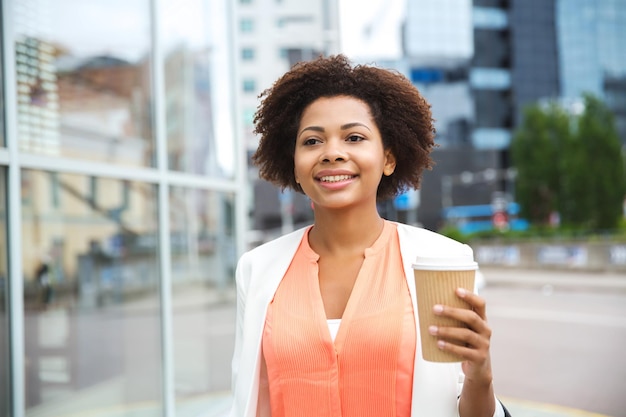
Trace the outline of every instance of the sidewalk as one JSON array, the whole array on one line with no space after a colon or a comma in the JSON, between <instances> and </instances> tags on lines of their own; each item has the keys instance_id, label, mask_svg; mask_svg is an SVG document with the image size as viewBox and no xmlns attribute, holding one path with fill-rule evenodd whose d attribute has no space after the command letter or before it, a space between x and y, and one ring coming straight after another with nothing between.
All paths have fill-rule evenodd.
<instances>
[{"instance_id":1,"label":"sidewalk","mask_svg":"<svg viewBox=\"0 0 626 417\"><path fill-rule=\"evenodd\" d=\"M505 405L513 417L616 417L566 407L548 404L538 403L524 400L520 400L504 397L500 399Z\"/></svg>"},{"instance_id":2,"label":"sidewalk","mask_svg":"<svg viewBox=\"0 0 626 417\"><path fill-rule=\"evenodd\" d=\"M486 282L488 286L512 286L538 288L549 286L556 289L581 289L589 291L622 291L626 292L626 275L615 272L595 272L572 270L546 269L525 269L484 266L480 266L485 278Z\"/></svg>"},{"instance_id":3,"label":"sidewalk","mask_svg":"<svg viewBox=\"0 0 626 417\"><path fill-rule=\"evenodd\" d=\"M500 267L481 266L487 287L506 287L533 288L550 291L555 290L596 292L626 292L626 275L613 272L595 272L574 270L546 269L524 269ZM555 405L505 397L500 398L513 417L617 417Z\"/></svg>"}]
</instances>

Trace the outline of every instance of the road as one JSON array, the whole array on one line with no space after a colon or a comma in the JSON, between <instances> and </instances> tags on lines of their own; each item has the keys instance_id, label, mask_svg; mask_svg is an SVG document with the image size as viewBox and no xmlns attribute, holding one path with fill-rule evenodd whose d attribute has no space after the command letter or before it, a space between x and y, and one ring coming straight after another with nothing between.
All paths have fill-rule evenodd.
<instances>
[{"instance_id":1,"label":"road","mask_svg":"<svg viewBox=\"0 0 626 417\"><path fill-rule=\"evenodd\" d=\"M626 343L626 288L604 284L620 277L591 274L587 276L571 272L557 272L484 270L488 282L482 293L488 304L488 319L493 331L492 342L492 355L495 385L498 394L507 398L549 404L617 417L626 416L626 398L623 385L626 379L626 361L622 357ZM598 285L580 284L579 279L596 280Z\"/></svg>"}]
</instances>

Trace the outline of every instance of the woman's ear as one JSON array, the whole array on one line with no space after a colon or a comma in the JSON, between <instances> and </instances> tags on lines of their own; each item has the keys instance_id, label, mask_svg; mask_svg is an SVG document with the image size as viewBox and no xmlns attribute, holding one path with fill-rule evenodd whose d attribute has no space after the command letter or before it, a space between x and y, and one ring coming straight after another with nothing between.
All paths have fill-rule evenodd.
<instances>
[{"instance_id":1,"label":"woman's ear","mask_svg":"<svg viewBox=\"0 0 626 417\"><path fill-rule=\"evenodd\" d=\"M395 170L396 164L396 159L392 152L389 149L385 151L385 162L383 170L383 175L388 176L392 175Z\"/></svg>"}]
</instances>

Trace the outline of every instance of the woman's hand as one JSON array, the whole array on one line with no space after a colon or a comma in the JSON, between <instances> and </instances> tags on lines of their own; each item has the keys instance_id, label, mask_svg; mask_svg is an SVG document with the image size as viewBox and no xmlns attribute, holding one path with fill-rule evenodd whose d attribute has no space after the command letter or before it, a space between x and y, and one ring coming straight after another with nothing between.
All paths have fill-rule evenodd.
<instances>
[{"instance_id":1,"label":"woman's hand","mask_svg":"<svg viewBox=\"0 0 626 417\"><path fill-rule=\"evenodd\" d=\"M495 409L495 398L493 392L492 379L493 379L490 356L490 341L492 332L487 322L486 313L486 304L483 298L460 287L456 291L457 296L469 304L472 309L465 309L439 305L434 306L434 313L440 316L458 320L466 324L468 328L460 327L442 327L431 326L430 331L438 340L438 347L443 350L457 355L463 360L462 367L465 377L460 403L460 415L492 416Z\"/></svg>"},{"instance_id":2,"label":"woman's hand","mask_svg":"<svg viewBox=\"0 0 626 417\"><path fill-rule=\"evenodd\" d=\"M492 332L487 322L486 315L486 304L483 298L462 288L458 288L456 292L457 296L469 304L471 310L439 305L434 306L434 313L439 316L451 318L466 323L467 328L457 327L440 327L435 329L431 328L431 333L437 337L439 348L457 355L463 359L463 368L466 378L484 383L490 383L492 377L490 361L490 340Z\"/></svg>"}]
</instances>

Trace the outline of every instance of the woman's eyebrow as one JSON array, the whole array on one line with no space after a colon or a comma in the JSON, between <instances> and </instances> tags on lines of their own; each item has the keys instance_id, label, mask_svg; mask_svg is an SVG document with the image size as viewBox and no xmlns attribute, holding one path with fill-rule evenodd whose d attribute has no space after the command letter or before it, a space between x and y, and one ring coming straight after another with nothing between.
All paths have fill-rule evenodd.
<instances>
[{"instance_id":1,"label":"woman's eyebrow","mask_svg":"<svg viewBox=\"0 0 626 417\"><path fill-rule=\"evenodd\" d=\"M362 123L358 122L351 122L353 123L348 123L341 126L341 129L344 130L349 129L353 127L360 126L365 128L371 131L371 130L369 127Z\"/></svg>"},{"instance_id":2,"label":"woman's eyebrow","mask_svg":"<svg viewBox=\"0 0 626 417\"><path fill-rule=\"evenodd\" d=\"M371 129L366 125L362 123L358 122L351 122L340 126L341 130L344 130L359 126L366 128L366 129L371 131ZM326 131L325 130L324 128L320 126L309 126L304 128L298 133L298 137L299 136L304 132L308 130L314 131L322 133Z\"/></svg>"},{"instance_id":3,"label":"woman's eyebrow","mask_svg":"<svg viewBox=\"0 0 626 417\"><path fill-rule=\"evenodd\" d=\"M310 130L323 133L326 130L322 127L318 126L310 126L303 128L298 134L299 137L304 131Z\"/></svg>"}]
</instances>

